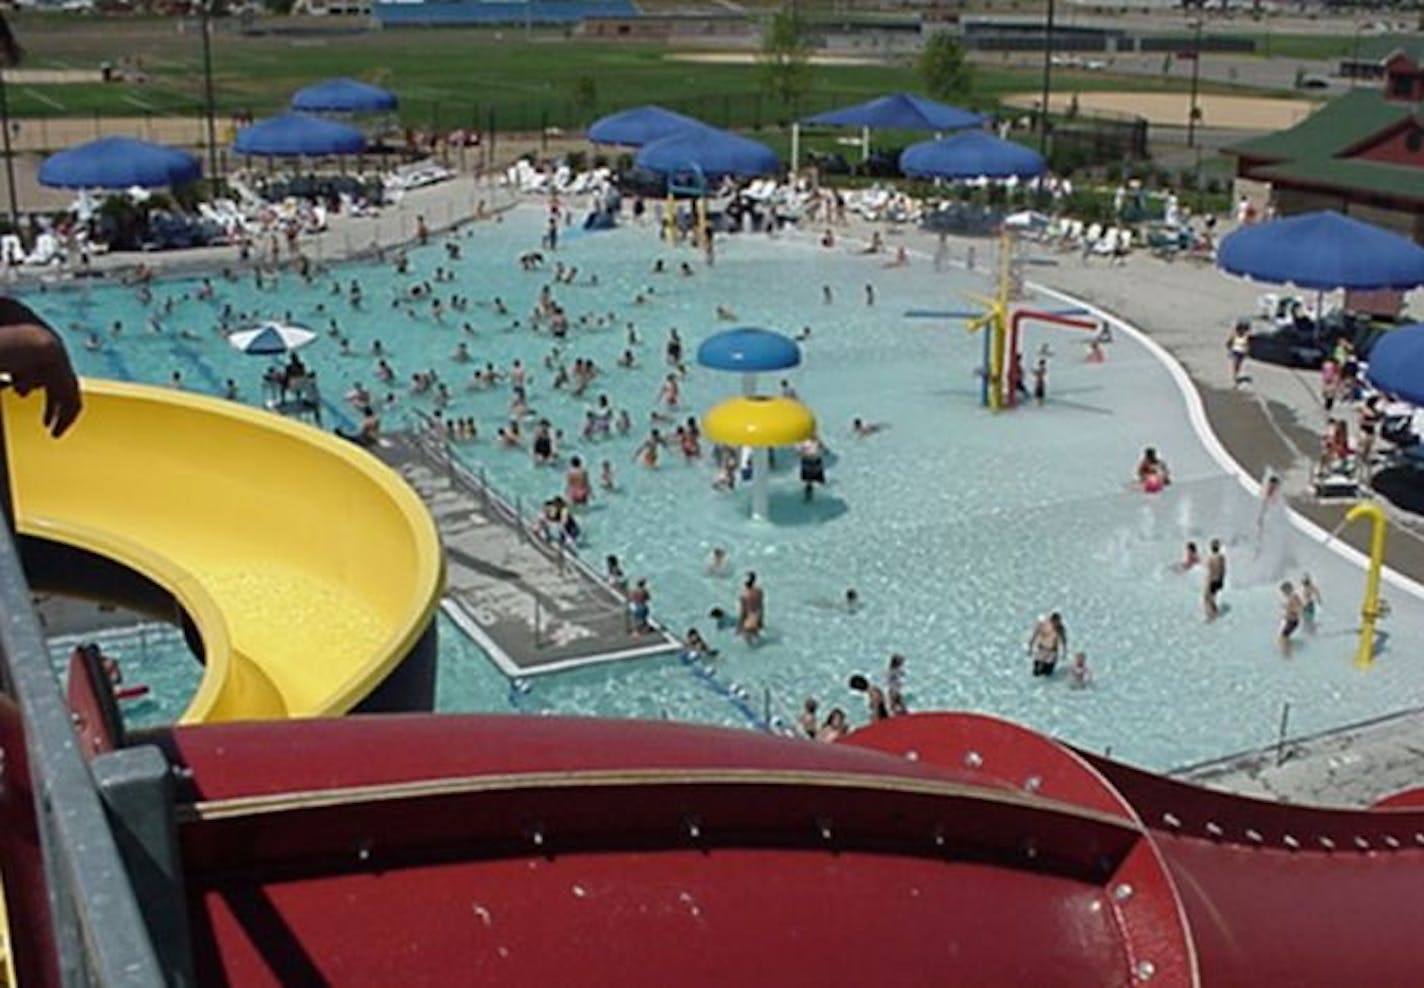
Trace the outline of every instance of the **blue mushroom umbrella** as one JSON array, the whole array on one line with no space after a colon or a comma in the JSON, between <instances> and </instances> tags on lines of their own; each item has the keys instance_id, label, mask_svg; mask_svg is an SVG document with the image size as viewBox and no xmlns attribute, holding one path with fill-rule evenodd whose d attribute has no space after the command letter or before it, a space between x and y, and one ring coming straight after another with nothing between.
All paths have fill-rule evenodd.
<instances>
[{"instance_id":1,"label":"blue mushroom umbrella","mask_svg":"<svg viewBox=\"0 0 1424 988\"><path fill-rule=\"evenodd\" d=\"M1379 337L1369 352L1366 377L1376 388L1416 405L1424 405L1424 324L1414 324L1390 330Z\"/></svg>"},{"instance_id":2,"label":"blue mushroom umbrella","mask_svg":"<svg viewBox=\"0 0 1424 988\"><path fill-rule=\"evenodd\" d=\"M802 123L832 126L855 126L882 129L912 130L946 132L981 126L986 118L978 113L941 103L913 94L900 92L891 94L853 106L818 114L804 119Z\"/></svg>"},{"instance_id":3,"label":"blue mushroom umbrella","mask_svg":"<svg viewBox=\"0 0 1424 988\"><path fill-rule=\"evenodd\" d=\"M1218 249L1218 266L1227 272L1266 282L1327 291L1338 289L1409 289L1424 283L1424 249L1405 237L1332 211L1319 211L1243 227L1224 237Z\"/></svg>"},{"instance_id":4,"label":"blue mushroom umbrella","mask_svg":"<svg viewBox=\"0 0 1424 988\"><path fill-rule=\"evenodd\" d=\"M1047 171L1045 160L1037 152L1011 141L1004 140L982 131L968 131L938 140L919 143L906 148L899 158L900 170L909 176L955 179L995 178L1033 178Z\"/></svg>"},{"instance_id":5,"label":"blue mushroom umbrella","mask_svg":"<svg viewBox=\"0 0 1424 988\"><path fill-rule=\"evenodd\" d=\"M259 156L278 157L312 156L360 153L365 147L365 138L361 131L349 125L301 113L291 112L263 120L241 129L237 134L232 148L239 153Z\"/></svg>"},{"instance_id":6,"label":"blue mushroom umbrella","mask_svg":"<svg viewBox=\"0 0 1424 988\"><path fill-rule=\"evenodd\" d=\"M697 364L711 369L743 373L743 394L755 395L756 373L784 370L798 366L802 360L799 346L794 340L780 333L759 328L743 327L720 332L708 338L699 346L696 356Z\"/></svg>"},{"instance_id":7,"label":"blue mushroom umbrella","mask_svg":"<svg viewBox=\"0 0 1424 988\"><path fill-rule=\"evenodd\" d=\"M348 78L335 78L313 84L296 91L291 100L291 106L294 110L306 112L371 113L391 111L397 108L397 99L394 94L383 88Z\"/></svg>"},{"instance_id":8,"label":"blue mushroom umbrella","mask_svg":"<svg viewBox=\"0 0 1424 988\"><path fill-rule=\"evenodd\" d=\"M773 173L779 170L780 162L775 152L762 143L728 132L702 125L688 128L645 145L634 158L635 165L663 175L692 170L700 171L705 177L713 178L730 175L741 176L755 176Z\"/></svg>"},{"instance_id":9,"label":"blue mushroom umbrella","mask_svg":"<svg viewBox=\"0 0 1424 988\"><path fill-rule=\"evenodd\" d=\"M707 126L698 120L656 105L647 105L626 110L602 117L589 127L587 137L594 143L640 147L662 138L670 136L690 127Z\"/></svg>"},{"instance_id":10,"label":"blue mushroom umbrella","mask_svg":"<svg viewBox=\"0 0 1424 988\"><path fill-rule=\"evenodd\" d=\"M103 138L53 154L42 162L38 175L39 183L47 187L122 189L137 186L147 188L181 185L201 176L201 164L195 156L180 150L131 138L115 136Z\"/></svg>"}]
</instances>

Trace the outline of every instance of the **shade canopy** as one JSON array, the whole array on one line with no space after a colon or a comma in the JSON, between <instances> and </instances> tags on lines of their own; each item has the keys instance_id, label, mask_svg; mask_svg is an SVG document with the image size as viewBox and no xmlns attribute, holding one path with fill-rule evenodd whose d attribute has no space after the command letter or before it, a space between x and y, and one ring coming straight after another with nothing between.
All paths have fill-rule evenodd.
<instances>
[{"instance_id":1,"label":"shade canopy","mask_svg":"<svg viewBox=\"0 0 1424 988\"><path fill-rule=\"evenodd\" d=\"M803 119L801 123L834 126L854 126L884 129L916 130L938 132L959 130L982 125L986 118L979 114L912 94L900 92L891 94L857 105L819 114Z\"/></svg>"},{"instance_id":2,"label":"shade canopy","mask_svg":"<svg viewBox=\"0 0 1424 988\"><path fill-rule=\"evenodd\" d=\"M1218 266L1225 271L1269 283L1288 284L1325 291L1340 289L1409 289L1424 283L1424 249L1405 237L1332 211L1318 211L1243 227L1224 237L1218 249Z\"/></svg>"},{"instance_id":3,"label":"shade canopy","mask_svg":"<svg viewBox=\"0 0 1424 988\"><path fill-rule=\"evenodd\" d=\"M1414 324L1387 331L1380 336L1368 353L1366 379L1378 389L1416 405L1424 405L1424 324Z\"/></svg>"},{"instance_id":4,"label":"shade canopy","mask_svg":"<svg viewBox=\"0 0 1424 988\"><path fill-rule=\"evenodd\" d=\"M146 188L179 185L195 180L201 176L201 164L196 157L180 150L131 138L114 136L103 138L53 154L42 162L38 175L39 183L47 187L122 189L138 186Z\"/></svg>"},{"instance_id":5,"label":"shade canopy","mask_svg":"<svg viewBox=\"0 0 1424 988\"><path fill-rule=\"evenodd\" d=\"M233 145L234 150L244 154L275 157L286 156L353 154L361 152L365 145L365 138L359 129L343 123L295 112L289 112L257 122L239 130Z\"/></svg>"},{"instance_id":6,"label":"shade canopy","mask_svg":"<svg viewBox=\"0 0 1424 988\"><path fill-rule=\"evenodd\" d=\"M713 442L736 447L776 447L793 445L812 437L816 431L815 419L810 410L799 402L790 398L745 396L729 399L715 406L703 415L702 433Z\"/></svg>"},{"instance_id":7,"label":"shade canopy","mask_svg":"<svg viewBox=\"0 0 1424 988\"><path fill-rule=\"evenodd\" d=\"M905 149L899 160L901 171L908 176L953 179L973 179L982 177L996 179L1037 177L1047 170L1045 159L1033 150L982 131L969 131L937 140L918 143Z\"/></svg>"},{"instance_id":8,"label":"shade canopy","mask_svg":"<svg viewBox=\"0 0 1424 988\"><path fill-rule=\"evenodd\" d=\"M293 110L309 112L328 112L369 113L391 111L397 107L397 99L394 94L383 88L348 78L335 78L312 84L297 91L290 100Z\"/></svg>"},{"instance_id":9,"label":"shade canopy","mask_svg":"<svg viewBox=\"0 0 1424 988\"><path fill-rule=\"evenodd\" d=\"M655 105L647 105L622 111L600 118L589 127L587 134L589 140L595 143L641 147L656 140L673 135L689 127L708 126L693 118Z\"/></svg>"},{"instance_id":10,"label":"shade canopy","mask_svg":"<svg viewBox=\"0 0 1424 988\"><path fill-rule=\"evenodd\" d=\"M305 328L273 322L266 322L255 328L231 333L227 341L236 349L250 355L275 355L295 350L316 340L316 334Z\"/></svg>"},{"instance_id":11,"label":"shade canopy","mask_svg":"<svg viewBox=\"0 0 1424 988\"><path fill-rule=\"evenodd\" d=\"M698 365L717 370L752 373L788 369L799 365L801 358L800 348L794 340L774 331L748 327L726 330L709 337L699 346L696 356Z\"/></svg>"},{"instance_id":12,"label":"shade canopy","mask_svg":"<svg viewBox=\"0 0 1424 988\"><path fill-rule=\"evenodd\" d=\"M645 145L635 157L635 165L663 175L698 169L706 177L765 175L779 171L780 163L776 153L762 143L725 131L703 125L689 127Z\"/></svg>"}]
</instances>

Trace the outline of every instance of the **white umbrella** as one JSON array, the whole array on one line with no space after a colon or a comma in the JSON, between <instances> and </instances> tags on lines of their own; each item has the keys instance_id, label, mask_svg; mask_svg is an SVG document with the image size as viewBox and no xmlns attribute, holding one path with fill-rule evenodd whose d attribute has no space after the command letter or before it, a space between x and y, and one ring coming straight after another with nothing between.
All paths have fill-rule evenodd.
<instances>
[{"instance_id":1,"label":"white umbrella","mask_svg":"<svg viewBox=\"0 0 1424 988\"><path fill-rule=\"evenodd\" d=\"M227 337L229 343L241 352L252 355L272 355L285 353L309 344L317 338L317 334L302 327L268 321L253 329L234 332Z\"/></svg>"}]
</instances>

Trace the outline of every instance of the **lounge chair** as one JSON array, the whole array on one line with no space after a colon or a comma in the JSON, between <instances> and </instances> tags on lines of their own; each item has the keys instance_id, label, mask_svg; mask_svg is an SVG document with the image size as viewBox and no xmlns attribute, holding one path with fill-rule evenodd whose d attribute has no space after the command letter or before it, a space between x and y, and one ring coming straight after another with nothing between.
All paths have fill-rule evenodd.
<instances>
[{"instance_id":1,"label":"lounge chair","mask_svg":"<svg viewBox=\"0 0 1424 988\"><path fill-rule=\"evenodd\" d=\"M1381 421L1380 438L1400 449L1414 447L1420 442L1420 436L1413 430L1413 412L1387 414Z\"/></svg>"}]
</instances>

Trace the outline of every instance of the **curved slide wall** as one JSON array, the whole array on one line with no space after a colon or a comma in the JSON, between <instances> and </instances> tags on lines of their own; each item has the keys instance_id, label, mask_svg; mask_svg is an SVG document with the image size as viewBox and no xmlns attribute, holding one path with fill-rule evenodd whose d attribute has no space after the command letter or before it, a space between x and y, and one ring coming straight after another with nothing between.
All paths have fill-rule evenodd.
<instances>
[{"instance_id":1,"label":"curved slide wall","mask_svg":"<svg viewBox=\"0 0 1424 988\"><path fill-rule=\"evenodd\" d=\"M4 393L4 419L20 530L50 581L95 593L93 572L129 573L135 583L171 594L200 640L206 670L182 723L329 715L360 709L428 709L433 705L436 607L443 584L443 557L434 524L418 498L391 470L344 440L267 412L182 392L86 379L84 414L66 436L54 441L40 427L41 398ZM119 565L78 573L75 561L96 556Z\"/></svg>"},{"instance_id":2,"label":"curved slide wall","mask_svg":"<svg viewBox=\"0 0 1424 988\"><path fill-rule=\"evenodd\" d=\"M882 721L833 746L691 725L567 718L423 716L179 727L158 741L181 772L179 836L197 980L208 985L446 985L455 970L475 984L745 986L749 984L1120 987L1418 985L1424 951L1415 932L1424 860L1424 815L1417 810L1329 810L1260 802L1188 786L1079 753L1020 726L975 714L920 714Z\"/></svg>"}]
</instances>

